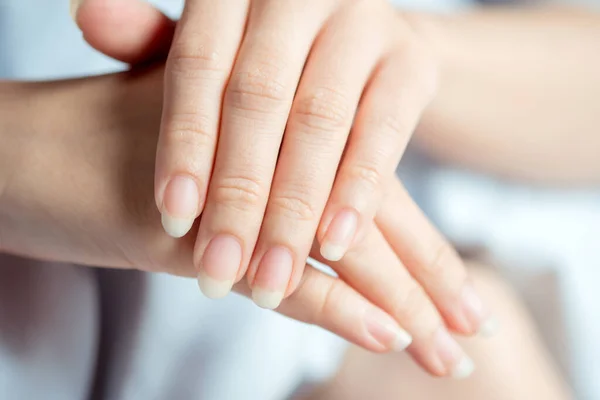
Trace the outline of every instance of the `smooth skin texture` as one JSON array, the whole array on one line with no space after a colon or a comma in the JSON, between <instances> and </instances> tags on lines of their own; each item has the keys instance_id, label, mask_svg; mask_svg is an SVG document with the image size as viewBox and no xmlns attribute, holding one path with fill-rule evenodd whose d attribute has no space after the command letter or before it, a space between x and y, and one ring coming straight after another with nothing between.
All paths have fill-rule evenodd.
<instances>
[{"instance_id":1,"label":"smooth skin texture","mask_svg":"<svg viewBox=\"0 0 600 400\"><path fill-rule=\"evenodd\" d=\"M37 83L3 82L0 94L0 134L3 145L0 149L0 252L40 259L114 268L129 268L192 277L196 275L193 260L194 238L190 236L180 240L164 235L155 207L146 197L152 190L155 151L161 108L163 67L159 65L149 69L78 80ZM473 363L454 341L446 341L450 336L429 292L427 274L411 276L390 242L384 235L388 228L373 228L367 235L366 245L354 248L337 266L342 278L335 278L310 267L305 271L296 292L284 300L278 311L298 320L321 326L372 352L385 352L406 348L427 371L440 376L464 376ZM421 236L433 242L422 246L451 249L422 215L419 224L394 228L399 240ZM379 211L384 216L403 208L416 207L402 190L399 181L394 178L387 185L398 190L389 194L395 199ZM447 321L457 331L473 329L469 321L458 319ZM460 306L461 281L448 301ZM251 297L252 292L245 282L240 282L234 290ZM447 268L463 265L458 258L446 258ZM417 253L402 256L417 260L423 255ZM438 264L429 266L429 272L442 266ZM381 271L372 266L386 265Z\"/></svg>"},{"instance_id":2,"label":"smooth skin texture","mask_svg":"<svg viewBox=\"0 0 600 400\"><path fill-rule=\"evenodd\" d=\"M177 27L167 62L162 126L157 153L155 196L164 227L171 236L182 237L188 232L197 216L202 215L195 246L195 262L202 291L210 297L222 297L246 274L257 304L271 309L296 288L316 234L322 257L335 263L368 235L388 178L393 174L421 114L435 93L437 80L436 67L425 45L406 23L398 18L386 0L311 0L307 1L255 0L188 0ZM92 1L117 10L123 6L114 0ZM85 8L89 1L77 2Z\"/></svg>"},{"instance_id":3,"label":"smooth skin texture","mask_svg":"<svg viewBox=\"0 0 600 400\"><path fill-rule=\"evenodd\" d=\"M576 11L531 9L527 12L491 9L477 12L445 17L422 14L402 13L402 17L427 39L436 54L441 71L439 93L421 121L418 138L424 149L445 159L521 179L538 179L544 182L595 182L599 177L595 154L597 135L593 134L599 115L594 97L599 89L595 72L600 62L595 51L600 20L598 14ZM548 112L522 113L523 107L514 107L514 93L529 93L519 99L526 109L532 105ZM419 254L436 254L443 259L452 252L438 252L419 245L413 235L412 247ZM395 250L400 253L411 237L409 232L403 241L393 241ZM419 264L404 256L403 260L411 272ZM567 36L571 40L553 40ZM446 268L438 268L431 271L442 272ZM94 35L86 35L92 43ZM111 51L120 51L117 44ZM445 265L433 262L428 265ZM498 61L511 60L509 64ZM387 221L385 214L380 220Z\"/></svg>"},{"instance_id":4,"label":"smooth skin texture","mask_svg":"<svg viewBox=\"0 0 600 400\"><path fill-rule=\"evenodd\" d=\"M422 151L438 160L497 175L508 179L553 186L597 187L600 182L600 102L598 98L600 89L600 11L549 6L524 8L514 7L492 8L448 16L428 14L404 14L406 18L427 41L440 61L440 84L438 94L428 108L415 135L415 142Z\"/></svg>"},{"instance_id":5,"label":"smooth skin texture","mask_svg":"<svg viewBox=\"0 0 600 400\"><path fill-rule=\"evenodd\" d=\"M460 341L473 357L479 367L470 380L458 381L434 379L415 367L404 354L392 354L380 357L375 356L355 347L350 349L336 377L313 392L300 396L294 400L362 400L368 398L383 400L409 399L414 400L439 399L450 400L476 399L495 400L535 399L554 400L571 400L575 397L545 346L538 327L525 308L520 297L494 272L492 267L472 263L468 263L474 284L484 296L486 302L491 304L505 323L504 328L493 338L487 340L477 339Z\"/></svg>"},{"instance_id":6,"label":"smooth skin texture","mask_svg":"<svg viewBox=\"0 0 600 400\"><path fill-rule=\"evenodd\" d=\"M380 216L377 228L367 233L364 241L347 255L354 268L347 268L348 262L339 262L331 264L340 276L373 302L396 318L415 340L411 350L415 357L441 375L448 374L448 369L443 364L463 363L462 371L471 369L467 360L441 323L439 313L432 307L432 303L440 310L447 326L452 330L463 334L492 333L496 324L470 285L459 257L423 215L397 181L394 177L386 185L385 208L377 212ZM103 1L93 2L89 1L79 10L78 21L83 30L85 38L98 49L114 57L129 53L138 54L137 50L140 46L149 49L148 58L153 59L166 54L165 40L156 40L156 32L170 32L173 23L165 17L161 20L150 13L151 7L141 1L121 2L117 12ZM267 288L267 294L262 298L268 306L275 307L282 298L273 298L268 291L274 274L259 278ZM278 247L278 253L266 255L265 260L272 264L281 264L280 260L290 255ZM222 241L215 246L220 253L232 254L235 250ZM321 257L317 245L311 255L323 262L328 261ZM113 40L117 32L129 40ZM400 213L399 219L390 218L389 212ZM387 224L386 220L400 222L397 227ZM371 265L385 265L381 270L372 269ZM214 254L208 250L204 258L214 258ZM439 360L439 354L449 354L443 362ZM403 251L402 257L394 251L397 247ZM409 260L408 264L404 267L403 259ZM401 220L411 221L410 226ZM421 243L419 237L423 237L425 242ZM393 243L403 241L409 244ZM134 49L128 49L133 44Z\"/></svg>"}]
</instances>

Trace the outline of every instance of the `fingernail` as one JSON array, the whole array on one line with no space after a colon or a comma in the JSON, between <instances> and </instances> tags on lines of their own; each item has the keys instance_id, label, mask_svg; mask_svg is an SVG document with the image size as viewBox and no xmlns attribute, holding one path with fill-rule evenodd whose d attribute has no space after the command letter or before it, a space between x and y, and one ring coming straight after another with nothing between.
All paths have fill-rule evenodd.
<instances>
[{"instance_id":1,"label":"fingernail","mask_svg":"<svg viewBox=\"0 0 600 400\"><path fill-rule=\"evenodd\" d=\"M253 300L259 307L267 309L274 309L278 307L282 301L289 283L293 268L293 258L291 252L283 246L276 246L267 251L259 264L253 285L252 296Z\"/></svg>"},{"instance_id":2,"label":"fingernail","mask_svg":"<svg viewBox=\"0 0 600 400\"><path fill-rule=\"evenodd\" d=\"M436 333L435 338L435 344L438 357L446 367L450 376L455 379L463 379L468 377L473 373L475 366L473 362L464 352L460 346L444 327L440 327Z\"/></svg>"},{"instance_id":3,"label":"fingernail","mask_svg":"<svg viewBox=\"0 0 600 400\"><path fill-rule=\"evenodd\" d=\"M197 184L192 178L183 176L176 176L168 183L163 196L162 223L165 230L169 235L175 238L179 238L185 236L191 228L197 215L199 202L199 193Z\"/></svg>"},{"instance_id":4,"label":"fingernail","mask_svg":"<svg viewBox=\"0 0 600 400\"><path fill-rule=\"evenodd\" d=\"M500 324L496 317L491 316L487 318L480 326L478 331L478 335L485 338L489 338L495 336L500 330Z\"/></svg>"},{"instance_id":5,"label":"fingernail","mask_svg":"<svg viewBox=\"0 0 600 400\"><path fill-rule=\"evenodd\" d=\"M462 289L461 299L464 311L471 324L473 331L484 337L490 337L496 334L499 328L498 322L494 317L489 315L489 312L484 305L483 302L472 285L468 284Z\"/></svg>"},{"instance_id":6,"label":"fingernail","mask_svg":"<svg viewBox=\"0 0 600 400\"><path fill-rule=\"evenodd\" d=\"M86 0L70 0L70 11L72 19L76 22L77 18L77 12L79 8L83 3Z\"/></svg>"},{"instance_id":7,"label":"fingernail","mask_svg":"<svg viewBox=\"0 0 600 400\"><path fill-rule=\"evenodd\" d=\"M203 272L198 273L198 284L201 291L206 297L213 299L217 299L225 297L231 290L233 285L233 280L223 280L219 281L209 277Z\"/></svg>"},{"instance_id":8,"label":"fingernail","mask_svg":"<svg viewBox=\"0 0 600 400\"><path fill-rule=\"evenodd\" d=\"M201 290L207 297L214 299L225 297L231 290L242 260L242 250L239 241L231 235L222 234L214 237L207 247L201 260L200 271L198 275L198 283Z\"/></svg>"},{"instance_id":9,"label":"fingernail","mask_svg":"<svg viewBox=\"0 0 600 400\"><path fill-rule=\"evenodd\" d=\"M352 210L342 210L334 217L329 226L321 247L320 252L325 259L333 262L341 260L351 245L357 229L358 221L358 217L356 212Z\"/></svg>"},{"instance_id":10,"label":"fingernail","mask_svg":"<svg viewBox=\"0 0 600 400\"><path fill-rule=\"evenodd\" d=\"M365 316L365 324L369 333L375 340L386 348L399 352L405 350L412 342L412 338L410 334L401 328L394 319L382 311L377 309L368 310Z\"/></svg>"}]
</instances>

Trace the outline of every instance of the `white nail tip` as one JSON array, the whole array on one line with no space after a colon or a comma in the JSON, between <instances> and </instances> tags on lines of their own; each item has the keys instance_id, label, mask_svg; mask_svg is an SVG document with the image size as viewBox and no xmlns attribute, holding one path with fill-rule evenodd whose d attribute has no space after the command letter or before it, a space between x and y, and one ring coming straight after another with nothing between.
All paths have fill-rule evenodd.
<instances>
[{"instance_id":1,"label":"white nail tip","mask_svg":"<svg viewBox=\"0 0 600 400\"><path fill-rule=\"evenodd\" d=\"M320 251L322 257L329 261L334 262L340 261L343 257L346 251L346 250L343 246L339 246L325 243L321 246Z\"/></svg>"},{"instance_id":2,"label":"white nail tip","mask_svg":"<svg viewBox=\"0 0 600 400\"><path fill-rule=\"evenodd\" d=\"M403 330L399 330L397 334L397 337L393 347L393 350L397 352L401 352L405 350L411 345L413 340L411 336L407 332Z\"/></svg>"},{"instance_id":3,"label":"white nail tip","mask_svg":"<svg viewBox=\"0 0 600 400\"><path fill-rule=\"evenodd\" d=\"M252 299L259 307L267 309L274 309L278 307L283 300L284 294L281 292L268 291L260 288L254 288L252 294Z\"/></svg>"},{"instance_id":4,"label":"white nail tip","mask_svg":"<svg viewBox=\"0 0 600 400\"><path fill-rule=\"evenodd\" d=\"M474 372L475 368L474 362L469 358L465 356L460 361L458 364L456 364L451 373L452 378L457 379L463 379L467 378Z\"/></svg>"},{"instance_id":5,"label":"white nail tip","mask_svg":"<svg viewBox=\"0 0 600 400\"><path fill-rule=\"evenodd\" d=\"M164 212L161 219L163 227L167 234L172 237L176 238L180 238L186 235L189 231L194 223L194 219L186 218L176 218L169 216Z\"/></svg>"},{"instance_id":6,"label":"white nail tip","mask_svg":"<svg viewBox=\"0 0 600 400\"><path fill-rule=\"evenodd\" d=\"M489 338L497 334L500 329L500 325L498 320L494 317L490 317L485 321L483 323L480 327L478 331L478 335L485 338Z\"/></svg>"},{"instance_id":7,"label":"white nail tip","mask_svg":"<svg viewBox=\"0 0 600 400\"><path fill-rule=\"evenodd\" d=\"M70 0L70 10L71 16L74 21L76 21L77 11L83 0Z\"/></svg>"},{"instance_id":8,"label":"white nail tip","mask_svg":"<svg viewBox=\"0 0 600 400\"><path fill-rule=\"evenodd\" d=\"M203 273L198 274L198 284L200 289L205 296L212 299L217 299L222 298L228 295L232 289L233 283L231 280L223 281L219 281L209 277Z\"/></svg>"}]
</instances>

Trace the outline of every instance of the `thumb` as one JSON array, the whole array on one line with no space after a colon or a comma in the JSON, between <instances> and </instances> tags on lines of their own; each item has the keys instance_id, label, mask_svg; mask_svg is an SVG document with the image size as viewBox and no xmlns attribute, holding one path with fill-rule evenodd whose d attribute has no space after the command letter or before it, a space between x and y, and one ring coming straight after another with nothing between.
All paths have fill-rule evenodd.
<instances>
[{"instance_id":1,"label":"thumb","mask_svg":"<svg viewBox=\"0 0 600 400\"><path fill-rule=\"evenodd\" d=\"M172 41L175 29L175 23L150 4L141 0L70 0L72 15L82 32L85 39L92 47L108 56L130 64L138 64L166 58Z\"/></svg>"}]
</instances>

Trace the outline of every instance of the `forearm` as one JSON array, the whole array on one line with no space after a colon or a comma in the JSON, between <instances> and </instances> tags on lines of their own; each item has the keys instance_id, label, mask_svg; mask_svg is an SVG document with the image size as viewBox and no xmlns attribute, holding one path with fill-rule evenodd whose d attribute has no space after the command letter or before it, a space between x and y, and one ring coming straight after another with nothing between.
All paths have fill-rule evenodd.
<instances>
[{"instance_id":1,"label":"forearm","mask_svg":"<svg viewBox=\"0 0 600 400\"><path fill-rule=\"evenodd\" d=\"M30 100L28 85L4 81L0 83L0 204L0 252L6 250L11 232L9 225L11 220L15 218L15 212L12 193L15 193L13 188L15 175L20 168L26 153L27 144L31 142L31 120L25 116L31 114L26 111Z\"/></svg>"},{"instance_id":2,"label":"forearm","mask_svg":"<svg viewBox=\"0 0 600 400\"><path fill-rule=\"evenodd\" d=\"M439 60L441 69L439 94L425 115L417 135L417 142L426 151L443 160L516 178L565 183L600 183L600 73L600 14L560 10L516 10L484 9L462 15L442 16L420 14L408 15L409 20L430 42Z\"/></svg>"}]
</instances>

